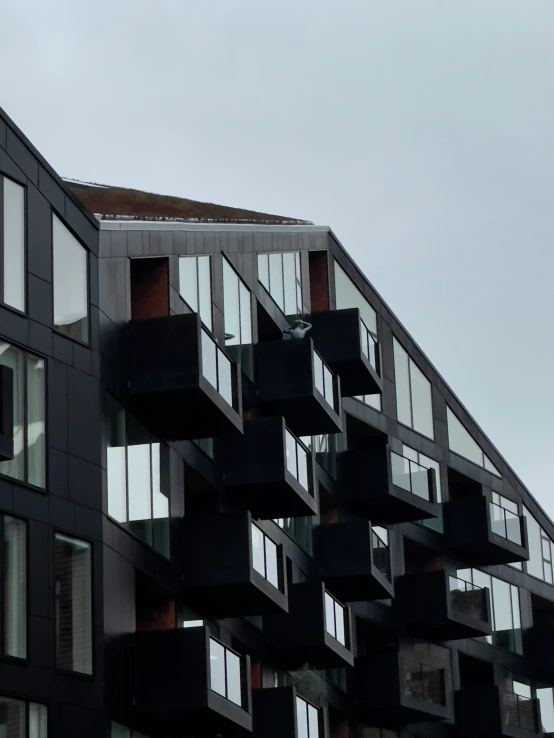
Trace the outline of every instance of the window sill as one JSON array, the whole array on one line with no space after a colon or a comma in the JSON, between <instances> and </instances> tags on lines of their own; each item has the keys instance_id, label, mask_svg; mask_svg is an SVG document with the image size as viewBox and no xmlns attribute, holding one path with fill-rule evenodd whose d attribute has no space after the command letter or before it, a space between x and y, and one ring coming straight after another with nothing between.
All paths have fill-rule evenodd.
<instances>
[{"instance_id":1,"label":"window sill","mask_svg":"<svg viewBox=\"0 0 554 738\"><path fill-rule=\"evenodd\" d=\"M71 342L86 348L91 349L90 340L85 341L71 337L61 331L54 325L52 325L52 329L55 334L62 337L67 340ZM90 324L89 327L90 330Z\"/></svg>"},{"instance_id":2,"label":"window sill","mask_svg":"<svg viewBox=\"0 0 554 738\"><path fill-rule=\"evenodd\" d=\"M21 317L27 318L28 317L27 312L27 308L23 311L19 309L9 305L6 303L0 302L0 307L1 307Z\"/></svg>"},{"instance_id":3,"label":"window sill","mask_svg":"<svg viewBox=\"0 0 554 738\"><path fill-rule=\"evenodd\" d=\"M41 487L37 486L33 484L8 475L0 472L0 481L5 481L25 488L29 490L43 494L48 494L47 486Z\"/></svg>"}]
</instances>

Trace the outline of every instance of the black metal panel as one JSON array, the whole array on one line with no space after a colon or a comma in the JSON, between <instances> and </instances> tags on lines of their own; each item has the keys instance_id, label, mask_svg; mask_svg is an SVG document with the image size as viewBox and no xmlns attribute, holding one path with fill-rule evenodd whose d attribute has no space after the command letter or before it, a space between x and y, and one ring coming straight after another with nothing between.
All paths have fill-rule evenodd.
<instances>
[{"instance_id":1,"label":"black metal panel","mask_svg":"<svg viewBox=\"0 0 554 738\"><path fill-rule=\"evenodd\" d=\"M425 499L393 483L393 476L391 462L391 450L383 443L374 443L362 449L347 450L339 456L339 468L341 495L347 505L354 511L369 518L374 523L397 523L415 521L436 517L438 513L438 506L436 502L436 487L433 469L427 469L429 499Z\"/></svg>"},{"instance_id":2,"label":"black metal panel","mask_svg":"<svg viewBox=\"0 0 554 738\"><path fill-rule=\"evenodd\" d=\"M289 616L272 616L265 619L267 639L275 660L282 668L297 668L306 664L318 668L328 668L350 666L354 663L353 650L353 619L349 607L345 608L346 647L340 643L325 630L325 607L324 603L325 587L322 582L311 581L292 585L289 589Z\"/></svg>"},{"instance_id":3,"label":"black metal panel","mask_svg":"<svg viewBox=\"0 0 554 738\"><path fill-rule=\"evenodd\" d=\"M451 640L491 635L491 614L489 589L471 588L470 584L464 589L464 583L457 579L457 589L452 591L449 585L450 575L444 570L438 570L404 575L395 581L396 595L395 604L406 627L414 634L436 640Z\"/></svg>"},{"instance_id":4,"label":"black metal panel","mask_svg":"<svg viewBox=\"0 0 554 738\"><path fill-rule=\"evenodd\" d=\"M296 687L288 687L257 689L252 691L253 734L254 738L303 738L298 734L297 713L297 692ZM319 733L312 738L327 738L328 734L325 710L320 708L318 718Z\"/></svg>"},{"instance_id":5,"label":"black metal panel","mask_svg":"<svg viewBox=\"0 0 554 738\"><path fill-rule=\"evenodd\" d=\"M13 401L13 370L5 366L0 366L0 461L13 459L14 455L13 426L14 422Z\"/></svg>"},{"instance_id":6,"label":"black metal panel","mask_svg":"<svg viewBox=\"0 0 554 738\"><path fill-rule=\"evenodd\" d=\"M183 525L183 578L186 598L194 607L212 616L225 617L244 615L257 615L288 611L287 586L282 548L278 546L279 590L253 568L253 561L251 537L251 515L247 512L237 512L232 514L219 513L198 517L185 517Z\"/></svg>"},{"instance_id":7,"label":"black metal panel","mask_svg":"<svg viewBox=\"0 0 554 738\"><path fill-rule=\"evenodd\" d=\"M249 510L257 517L263 519L304 516L316 514L318 510L317 488L314 471L313 454L308 453L307 466L308 486L307 490L287 468L286 427L283 417L261 418L244 421L244 436L228 436L225 441L225 479L228 499L234 507Z\"/></svg>"},{"instance_id":8,"label":"black metal panel","mask_svg":"<svg viewBox=\"0 0 554 738\"><path fill-rule=\"evenodd\" d=\"M350 397L360 395L380 394L382 390L382 382L378 373L362 350L362 325L358 308L352 308L311 314L305 318L313 325L310 334L318 351L329 366L340 377L341 395ZM379 366L378 355L375 366Z\"/></svg>"},{"instance_id":9,"label":"black metal panel","mask_svg":"<svg viewBox=\"0 0 554 738\"><path fill-rule=\"evenodd\" d=\"M342 428L340 413L340 380L334 376L333 407L316 388L314 370L314 353L312 338L261 342L256 346L258 397L263 412L267 415L284 415L288 427L298 436L340 432Z\"/></svg>"},{"instance_id":10,"label":"black metal panel","mask_svg":"<svg viewBox=\"0 0 554 738\"><path fill-rule=\"evenodd\" d=\"M417 674L412 661L401 656L399 652L391 649L377 654L356 659L355 680L355 695L357 712L360 719L369 724L389 728L399 728L407 724L439 721L452 718L452 711L447 704L443 671L421 665L420 678L416 679Z\"/></svg>"},{"instance_id":11,"label":"black metal panel","mask_svg":"<svg viewBox=\"0 0 554 738\"><path fill-rule=\"evenodd\" d=\"M533 738L542 734L540 730L539 710L538 701L534 699L523 699L512 693L504 691L494 685L484 685L466 688L455 693L455 710L457 731L460 738Z\"/></svg>"},{"instance_id":12,"label":"black metal panel","mask_svg":"<svg viewBox=\"0 0 554 738\"><path fill-rule=\"evenodd\" d=\"M183 440L217 436L234 431L242 431L240 374L232 361L233 407L228 403L202 373L202 333L201 320L197 314L188 314L129 321L126 333L129 390L137 414L161 437L174 440Z\"/></svg>"},{"instance_id":13,"label":"black metal panel","mask_svg":"<svg viewBox=\"0 0 554 738\"><path fill-rule=\"evenodd\" d=\"M469 563L479 566L504 564L529 560L529 554L527 543L527 531L525 518L520 516L521 532L521 539L525 545L519 545L491 531L490 495L469 495L469 496L452 500L443 504L443 515L446 538L451 549L461 556Z\"/></svg>"},{"instance_id":14,"label":"black metal panel","mask_svg":"<svg viewBox=\"0 0 554 738\"><path fill-rule=\"evenodd\" d=\"M524 633L524 653L533 674L539 679L547 684L554 686L554 625L550 623L548 624L535 624Z\"/></svg>"},{"instance_id":15,"label":"black metal panel","mask_svg":"<svg viewBox=\"0 0 554 738\"><path fill-rule=\"evenodd\" d=\"M389 549L380 549L375 546L370 523L365 521L358 522L344 522L318 526L314 532L314 554L321 571L321 577L330 591L344 601L360 601L388 598L394 596L394 586L392 581Z\"/></svg>"},{"instance_id":16,"label":"black metal panel","mask_svg":"<svg viewBox=\"0 0 554 738\"><path fill-rule=\"evenodd\" d=\"M242 658L242 705L237 704L210 689L210 633L207 627L191 628L137 632L134 636L134 710L142 730L156 734L207 736L217 734L239 734L243 731L252 731L252 724L249 670L248 656Z\"/></svg>"}]
</instances>

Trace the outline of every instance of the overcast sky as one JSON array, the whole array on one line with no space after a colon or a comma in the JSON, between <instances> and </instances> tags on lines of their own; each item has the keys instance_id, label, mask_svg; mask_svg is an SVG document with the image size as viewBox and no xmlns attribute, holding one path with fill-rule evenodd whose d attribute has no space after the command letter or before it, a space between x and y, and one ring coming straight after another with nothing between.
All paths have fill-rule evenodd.
<instances>
[{"instance_id":1,"label":"overcast sky","mask_svg":"<svg viewBox=\"0 0 554 738\"><path fill-rule=\"evenodd\" d=\"M553 518L554 414L553 272L554 268L554 0L95 0L94 4L65 0L3 0L0 33L0 103L62 176L144 189L312 220L332 227L339 238L508 461Z\"/></svg>"}]
</instances>

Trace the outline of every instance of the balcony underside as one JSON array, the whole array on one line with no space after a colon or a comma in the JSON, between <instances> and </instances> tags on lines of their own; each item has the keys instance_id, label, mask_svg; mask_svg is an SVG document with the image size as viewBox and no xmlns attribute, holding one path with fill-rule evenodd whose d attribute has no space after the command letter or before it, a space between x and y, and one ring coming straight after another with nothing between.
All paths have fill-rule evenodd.
<instances>
[{"instance_id":1,"label":"balcony underside","mask_svg":"<svg viewBox=\"0 0 554 738\"><path fill-rule=\"evenodd\" d=\"M254 517L264 520L281 518L309 516L317 514L318 508L317 500L295 480L281 480L273 482L234 488L227 487L227 497L232 506L238 509L245 509L250 510Z\"/></svg>"}]
</instances>

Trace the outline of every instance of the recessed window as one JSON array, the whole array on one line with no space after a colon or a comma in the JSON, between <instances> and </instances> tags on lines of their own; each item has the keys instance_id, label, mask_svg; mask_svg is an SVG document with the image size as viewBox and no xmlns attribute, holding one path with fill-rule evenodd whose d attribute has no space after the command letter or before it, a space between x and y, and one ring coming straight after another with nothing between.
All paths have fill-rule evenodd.
<instances>
[{"instance_id":1,"label":"recessed window","mask_svg":"<svg viewBox=\"0 0 554 738\"><path fill-rule=\"evenodd\" d=\"M212 328L212 299L211 276L211 261L210 256L179 257L179 293L191 310L200 315L202 321L211 332Z\"/></svg>"},{"instance_id":2,"label":"recessed window","mask_svg":"<svg viewBox=\"0 0 554 738\"><path fill-rule=\"evenodd\" d=\"M0 342L0 364L13 369L13 418L14 458L0 463L0 473L39 487L45 487L45 360L30 354L6 342Z\"/></svg>"},{"instance_id":3,"label":"recessed window","mask_svg":"<svg viewBox=\"0 0 554 738\"><path fill-rule=\"evenodd\" d=\"M0 543L2 554L2 654L18 658L25 658L27 654L27 529L26 522L3 514L0 518Z\"/></svg>"},{"instance_id":4,"label":"recessed window","mask_svg":"<svg viewBox=\"0 0 554 738\"><path fill-rule=\"evenodd\" d=\"M143 542L154 548L167 558L170 554L168 476L168 450L156 439L138 421L110 396L107 396L107 472L108 514Z\"/></svg>"},{"instance_id":5,"label":"recessed window","mask_svg":"<svg viewBox=\"0 0 554 738\"><path fill-rule=\"evenodd\" d=\"M296 701L297 738L319 738L319 710L305 700L297 696Z\"/></svg>"},{"instance_id":6,"label":"recessed window","mask_svg":"<svg viewBox=\"0 0 554 738\"><path fill-rule=\"evenodd\" d=\"M88 342L88 284L87 251L57 216L53 214L53 259L54 323L56 330L70 338L84 342Z\"/></svg>"},{"instance_id":7,"label":"recessed window","mask_svg":"<svg viewBox=\"0 0 554 738\"><path fill-rule=\"evenodd\" d=\"M223 288L225 345L230 355L236 363L240 365L245 374L251 378L253 377L252 317L251 302L251 292L228 261L224 257L223 262Z\"/></svg>"},{"instance_id":8,"label":"recessed window","mask_svg":"<svg viewBox=\"0 0 554 738\"><path fill-rule=\"evenodd\" d=\"M210 686L211 690L234 703L240 706L242 705L242 684L241 659L239 655L213 638L210 638Z\"/></svg>"},{"instance_id":9,"label":"recessed window","mask_svg":"<svg viewBox=\"0 0 554 738\"><path fill-rule=\"evenodd\" d=\"M256 571L275 587L279 589L280 579L279 572L280 572L278 552L278 547L269 537L264 534L258 526L251 524L251 531L252 559L252 565L255 571Z\"/></svg>"},{"instance_id":10,"label":"recessed window","mask_svg":"<svg viewBox=\"0 0 554 738\"><path fill-rule=\"evenodd\" d=\"M92 599L91 576L91 547L90 543L67 536L61 533L55 533L55 556L54 560L55 580L56 648L56 664L59 669L87 674L92 674Z\"/></svg>"},{"instance_id":11,"label":"recessed window","mask_svg":"<svg viewBox=\"0 0 554 738\"><path fill-rule=\"evenodd\" d=\"M0 696L0 736L7 738L48 738L48 715L46 705Z\"/></svg>"},{"instance_id":12,"label":"recessed window","mask_svg":"<svg viewBox=\"0 0 554 738\"><path fill-rule=\"evenodd\" d=\"M296 315L303 312L302 303L302 278L300 252L284 253L258 254L258 276L260 283L264 286L283 313L287 315Z\"/></svg>"},{"instance_id":13,"label":"recessed window","mask_svg":"<svg viewBox=\"0 0 554 738\"><path fill-rule=\"evenodd\" d=\"M434 438L431 385L430 383L397 340L393 339L397 412L398 421L427 437Z\"/></svg>"},{"instance_id":14,"label":"recessed window","mask_svg":"<svg viewBox=\"0 0 554 738\"><path fill-rule=\"evenodd\" d=\"M26 220L25 199L25 188L10 179L0 176L0 249L2 268L2 279L0 283L0 302L23 312L25 311L26 282L25 265L25 224Z\"/></svg>"},{"instance_id":15,"label":"recessed window","mask_svg":"<svg viewBox=\"0 0 554 738\"><path fill-rule=\"evenodd\" d=\"M466 459L490 472L496 476L501 477L500 473L483 451L451 409L447 405L447 422L449 446L450 450Z\"/></svg>"},{"instance_id":16,"label":"recessed window","mask_svg":"<svg viewBox=\"0 0 554 738\"><path fill-rule=\"evenodd\" d=\"M325 592L325 628L328 633L344 646L346 645L345 610L343 606L327 592Z\"/></svg>"}]
</instances>

